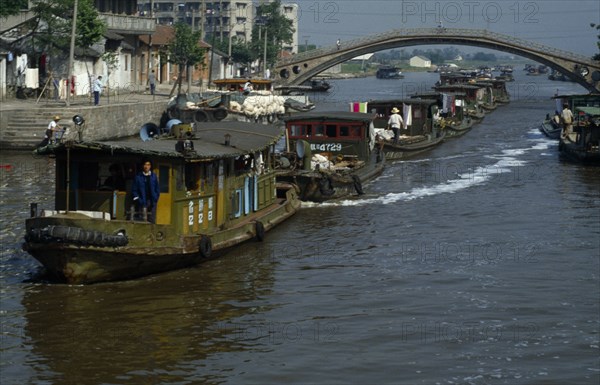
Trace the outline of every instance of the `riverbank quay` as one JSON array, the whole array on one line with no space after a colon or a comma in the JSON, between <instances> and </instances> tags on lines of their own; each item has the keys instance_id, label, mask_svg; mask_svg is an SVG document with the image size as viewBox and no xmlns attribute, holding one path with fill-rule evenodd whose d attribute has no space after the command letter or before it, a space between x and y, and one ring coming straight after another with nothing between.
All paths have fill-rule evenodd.
<instances>
[{"instance_id":1,"label":"riverbank quay","mask_svg":"<svg viewBox=\"0 0 600 385\"><path fill-rule=\"evenodd\" d=\"M69 135L75 135L78 128L85 140L104 140L136 135L143 124L150 122L158 122L167 105L171 86L165 86L152 95L148 92L130 93L102 96L98 106L94 106L92 100L88 97L77 97L71 100L68 107L64 100L42 99L38 101L34 98L5 100L0 105L0 150L32 150L42 141L45 131L53 117L57 115L61 117L59 124L68 129ZM74 115L80 115L86 121L80 129L75 126L72 119Z\"/></svg>"}]
</instances>

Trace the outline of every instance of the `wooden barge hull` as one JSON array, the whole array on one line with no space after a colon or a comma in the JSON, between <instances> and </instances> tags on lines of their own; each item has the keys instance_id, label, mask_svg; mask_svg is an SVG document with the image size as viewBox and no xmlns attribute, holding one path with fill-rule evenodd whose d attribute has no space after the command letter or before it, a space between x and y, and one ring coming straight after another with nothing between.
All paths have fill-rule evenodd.
<instances>
[{"instance_id":1,"label":"wooden barge hull","mask_svg":"<svg viewBox=\"0 0 600 385\"><path fill-rule=\"evenodd\" d=\"M300 170L280 174L277 179L283 181L293 183L298 186L300 191L299 196L300 200L320 203L350 196L363 194L363 185L382 174L386 161L382 160L369 166L362 167L354 172L345 174L330 173L323 171L310 171Z\"/></svg>"},{"instance_id":2,"label":"wooden barge hull","mask_svg":"<svg viewBox=\"0 0 600 385\"><path fill-rule=\"evenodd\" d=\"M388 160L395 160L406 159L415 156L441 144L445 139L447 134L444 130L440 136L429 140L426 138L418 142L405 144L401 143L396 144L388 142L384 143L385 158Z\"/></svg>"},{"instance_id":3,"label":"wooden barge hull","mask_svg":"<svg viewBox=\"0 0 600 385\"><path fill-rule=\"evenodd\" d=\"M43 265L53 280L70 284L87 284L100 282L125 280L179 269L196 265L206 260L215 258L223 254L224 250L237 244L253 239L263 241L266 232L293 215L298 209L300 205L295 187L291 186L285 192L286 198L278 199L278 203L230 229L222 230L212 234L193 234L185 235L175 234L170 225L158 225L145 222L123 221L95 219L82 219L80 215L67 214L47 217L36 217L26 220L26 235L23 249L29 253ZM120 233L127 237L127 245L120 246L123 242L116 241L111 242L111 238Z\"/></svg>"},{"instance_id":4,"label":"wooden barge hull","mask_svg":"<svg viewBox=\"0 0 600 385\"><path fill-rule=\"evenodd\" d=\"M577 145L573 143L567 143L561 140L559 144L559 152L561 157L565 159L581 163L600 166L600 150L597 146L595 151L589 150L584 149Z\"/></svg>"}]
</instances>

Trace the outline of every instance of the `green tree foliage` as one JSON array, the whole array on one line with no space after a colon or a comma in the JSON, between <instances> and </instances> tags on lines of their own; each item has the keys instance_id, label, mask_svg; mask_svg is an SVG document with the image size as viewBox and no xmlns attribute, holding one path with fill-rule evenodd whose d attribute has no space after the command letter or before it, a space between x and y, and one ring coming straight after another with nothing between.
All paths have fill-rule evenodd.
<instances>
[{"instance_id":1,"label":"green tree foliage","mask_svg":"<svg viewBox=\"0 0 600 385\"><path fill-rule=\"evenodd\" d=\"M477 52L471 56L471 59L477 61L488 61L492 62L497 60L497 58L495 54L491 53Z\"/></svg>"},{"instance_id":2,"label":"green tree foliage","mask_svg":"<svg viewBox=\"0 0 600 385\"><path fill-rule=\"evenodd\" d=\"M202 62L203 61L206 49L199 46L201 39L201 31L192 32L191 27L187 24L181 22L176 24L175 25L175 37L168 43L166 53L168 56L168 62L178 65L179 70L177 83L179 87L179 93L181 93L181 85L183 70L189 66L193 66Z\"/></svg>"},{"instance_id":3,"label":"green tree foliage","mask_svg":"<svg viewBox=\"0 0 600 385\"><path fill-rule=\"evenodd\" d=\"M4 17L18 14L22 9L27 9L27 4L28 6L27 0L2 0L2 3L0 7L0 17Z\"/></svg>"},{"instance_id":4,"label":"green tree foliage","mask_svg":"<svg viewBox=\"0 0 600 385\"><path fill-rule=\"evenodd\" d=\"M94 5L92 0L78 0L78 9L76 45L80 47L88 47L100 41L106 31L106 25L98 17L98 12Z\"/></svg>"},{"instance_id":5,"label":"green tree foliage","mask_svg":"<svg viewBox=\"0 0 600 385\"><path fill-rule=\"evenodd\" d=\"M271 3L263 3L257 7L255 24L252 33L252 51L258 59L263 57L265 39L264 38L266 28L267 44L267 61L270 66L275 63L283 43L292 43L294 30L292 21L285 17L281 12L281 4L280 0L276 0Z\"/></svg>"},{"instance_id":6,"label":"green tree foliage","mask_svg":"<svg viewBox=\"0 0 600 385\"><path fill-rule=\"evenodd\" d=\"M258 59L258 55L253 50L251 44L244 43L243 41L239 41L234 38L231 43L231 60L236 63L248 63L254 60ZM214 43L215 48L224 53L228 53L229 47L229 40L219 40Z\"/></svg>"},{"instance_id":7,"label":"green tree foliage","mask_svg":"<svg viewBox=\"0 0 600 385\"><path fill-rule=\"evenodd\" d=\"M58 51L68 51L72 26L71 20L73 15L74 4L74 0L36 0L33 4L32 10L36 15L36 24L33 29L37 32L36 37L49 51L53 48ZM104 22L98 18L98 13L91 0L78 0L78 4L76 38L76 45L81 48L87 48L95 43L100 41L106 29Z\"/></svg>"}]
</instances>

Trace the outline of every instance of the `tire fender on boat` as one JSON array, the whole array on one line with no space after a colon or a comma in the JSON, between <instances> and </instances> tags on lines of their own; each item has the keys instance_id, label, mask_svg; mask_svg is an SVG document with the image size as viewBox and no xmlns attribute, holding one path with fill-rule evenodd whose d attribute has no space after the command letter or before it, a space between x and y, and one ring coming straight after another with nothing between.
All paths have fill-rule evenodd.
<instances>
[{"instance_id":1,"label":"tire fender on boat","mask_svg":"<svg viewBox=\"0 0 600 385\"><path fill-rule=\"evenodd\" d=\"M212 243L211 239L207 236L206 235L202 235L199 241L199 249L200 255L204 258L208 258L211 256L212 252Z\"/></svg>"},{"instance_id":2,"label":"tire fender on boat","mask_svg":"<svg viewBox=\"0 0 600 385\"><path fill-rule=\"evenodd\" d=\"M256 221L255 224L256 237L257 241L263 241L265 237L265 229L263 223L260 221Z\"/></svg>"},{"instance_id":3,"label":"tire fender on boat","mask_svg":"<svg viewBox=\"0 0 600 385\"><path fill-rule=\"evenodd\" d=\"M209 117L206 111L202 110L198 110L194 113L193 118L194 122L198 123L207 122L209 119Z\"/></svg>"},{"instance_id":4,"label":"tire fender on boat","mask_svg":"<svg viewBox=\"0 0 600 385\"><path fill-rule=\"evenodd\" d=\"M228 113L226 109L224 108L217 108L213 113L215 120L220 121L224 119L228 116Z\"/></svg>"},{"instance_id":5,"label":"tire fender on boat","mask_svg":"<svg viewBox=\"0 0 600 385\"><path fill-rule=\"evenodd\" d=\"M352 175L352 179L353 181L354 187L358 195L363 195L364 193L360 179L357 175Z\"/></svg>"},{"instance_id":6,"label":"tire fender on boat","mask_svg":"<svg viewBox=\"0 0 600 385\"><path fill-rule=\"evenodd\" d=\"M331 176L327 175L323 175L321 179L319 181L319 189L320 193L324 196L330 196L334 194L335 190L333 186L333 180Z\"/></svg>"}]
</instances>

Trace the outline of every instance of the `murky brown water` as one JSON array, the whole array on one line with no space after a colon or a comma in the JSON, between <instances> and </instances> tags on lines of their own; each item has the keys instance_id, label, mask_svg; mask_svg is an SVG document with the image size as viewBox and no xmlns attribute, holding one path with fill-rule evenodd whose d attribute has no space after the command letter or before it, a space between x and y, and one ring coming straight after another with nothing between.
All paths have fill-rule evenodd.
<instances>
[{"instance_id":1,"label":"murky brown water","mask_svg":"<svg viewBox=\"0 0 600 385\"><path fill-rule=\"evenodd\" d=\"M126 282L81 286L50 285L38 280L39 265L19 248L30 201L52 206L53 162L25 154L3 154L0 184L2 338L0 347L2 384L349 384L417 384L593 384L599 382L600 274L600 170L559 161L556 143L543 138L536 127L554 104L548 98L557 87L580 93L579 86L523 77L511 86L513 103L496 111L463 137L451 141L415 160L390 164L382 177L365 188L367 195L332 204L308 206L269 234L263 243L248 242L221 258L197 267ZM344 108L351 100L388 97L433 83L433 74L410 74L402 81L377 81L373 78L336 81L330 97L321 96L321 109Z\"/></svg>"}]
</instances>

